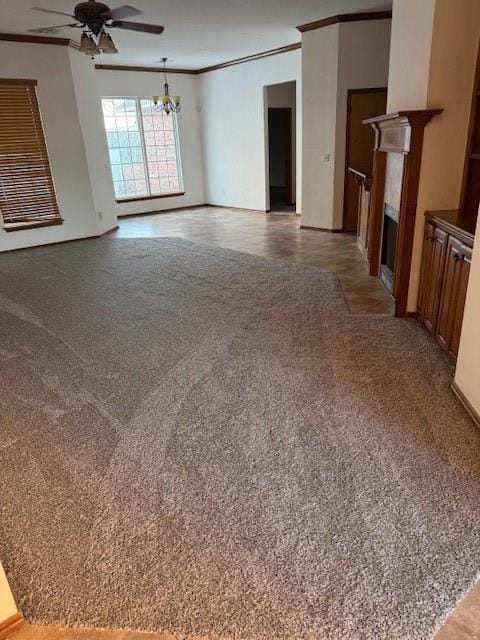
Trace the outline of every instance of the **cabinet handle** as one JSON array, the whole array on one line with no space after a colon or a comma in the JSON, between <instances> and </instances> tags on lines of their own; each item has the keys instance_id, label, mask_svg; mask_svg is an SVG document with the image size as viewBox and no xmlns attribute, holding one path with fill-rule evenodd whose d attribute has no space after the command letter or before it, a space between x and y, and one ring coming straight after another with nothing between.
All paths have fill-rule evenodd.
<instances>
[{"instance_id":1,"label":"cabinet handle","mask_svg":"<svg viewBox=\"0 0 480 640\"><path fill-rule=\"evenodd\" d=\"M456 262L461 261L463 259L463 255L457 252L454 252L453 256L453 260Z\"/></svg>"}]
</instances>

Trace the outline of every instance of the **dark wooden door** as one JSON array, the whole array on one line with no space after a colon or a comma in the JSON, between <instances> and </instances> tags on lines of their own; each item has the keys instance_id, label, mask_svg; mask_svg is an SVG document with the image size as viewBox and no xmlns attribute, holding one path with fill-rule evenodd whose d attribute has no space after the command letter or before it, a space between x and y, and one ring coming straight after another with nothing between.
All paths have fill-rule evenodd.
<instances>
[{"instance_id":1,"label":"dark wooden door","mask_svg":"<svg viewBox=\"0 0 480 640\"><path fill-rule=\"evenodd\" d=\"M471 262L472 250L457 239L450 237L448 242L445 267L445 273L437 329L437 339L440 345L451 357L456 358L458 351L469 275Z\"/></svg>"},{"instance_id":2,"label":"dark wooden door","mask_svg":"<svg viewBox=\"0 0 480 640\"><path fill-rule=\"evenodd\" d=\"M384 114L386 109L387 89L383 88L349 90L347 99L346 148L346 168L344 194L344 213L343 226L345 231L356 231L357 227L358 207L358 187L352 174L347 171L349 166L364 173L371 175L373 170L374 131L372 127L361 124L364 119Z\"/></svg>"},{"instance_id":3,"label":"dark wooden door","mask_svg":"<svg viewBox=\"0 0 480 640\"><path fill-rule=\"evenodd\" d=\"M425 229L419 297L419 319L423 322L430 333L434 335L436 331L444 273L447 244L447 234L443 231L435 227L430 223L426 223Z\"/></svg>"}]
</instances>

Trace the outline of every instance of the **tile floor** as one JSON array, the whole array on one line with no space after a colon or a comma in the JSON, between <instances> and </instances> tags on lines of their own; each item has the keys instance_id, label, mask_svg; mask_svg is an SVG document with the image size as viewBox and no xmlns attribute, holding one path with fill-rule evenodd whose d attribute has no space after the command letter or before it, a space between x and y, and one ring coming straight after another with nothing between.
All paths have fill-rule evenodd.
<instances>
[{"instance_id":1,"label":"tile floor","mask_svg":"<svg viewBox=\"0 0 480 640\"><path fill-rule=\"evenodd\" d=\"M393 314L393 303L390 296L378 279L369 277L366 262L357 248L355 236L350 234L332 233L300 228L300 217L293 214L266 214L258 212L212 207L201 207L182 211L124 218L119 221L119 229L111 235L118 237L143 237L178 236L193 241L211 243L227 248L262 256L330 269L337 273L348 306L352 314Z\"/></svg>"},{"instance_id":2,"label":"tile floor","mask_svg":"<svg viewBox=\"0 0 480 640\"><path fill-rule=\"evenodd\" d=\"M209 242L223 247L269 257L330 269L337 273L350 311L356 314L368 314L373 313L388 314L393 312L393 306L389 295L377 280L368 276L365 262L356 247L355 237L345 234L337 234L300 229L300 220L298 216L282 214L266 214L222 208L211 208L203 207L186 211L124 218L119 223L119 229L113 233L113 237L143 237L178 236L192 241ZM214 640L203 638L132 632L79 629L67 629L44 626L27 625L15 636L15 640ZM480 581L465 597L448 619L433 640L480 640Z\"/></svg>"}]
</instances>

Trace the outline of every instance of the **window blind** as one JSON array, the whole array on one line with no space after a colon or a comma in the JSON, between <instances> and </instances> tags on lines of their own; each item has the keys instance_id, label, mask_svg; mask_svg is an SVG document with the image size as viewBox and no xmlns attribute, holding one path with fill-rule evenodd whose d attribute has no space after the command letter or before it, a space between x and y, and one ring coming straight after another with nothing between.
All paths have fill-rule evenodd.
<instances>
[{"instance_id":1,"label":"window blind","mask_svg":"<svg viewBox=\"0 0 480 640\"><path fill-rule=\"evenodd\" d=\"M28 80L0 80L0 212L6 225L17 224L22 227L27 223L36 224L61 223L48 157L36 93L36 81Z\"/></svg>"}]
</instances>

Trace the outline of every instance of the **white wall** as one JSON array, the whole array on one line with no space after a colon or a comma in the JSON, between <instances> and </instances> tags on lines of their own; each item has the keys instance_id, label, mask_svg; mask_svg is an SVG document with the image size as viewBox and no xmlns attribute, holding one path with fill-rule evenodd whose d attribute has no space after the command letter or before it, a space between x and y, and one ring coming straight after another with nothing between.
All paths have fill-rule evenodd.
<instances>
[{"instance_id":1,"label":"white wall","mask_svg":"<svg viewBox=\"0 0 480 640\"><path fill-rule=\"evenodd\" d=\"M303 74L303 117L304 129L303 152L303 194L302 225L326 229L338 229L342 227L345 165L347 95L349 89L387 86L390 33L390 19L336 24L303 33L302 42Z\"/></svg>"},{"instance_id":2,"label":"white wall","mask_svg":"<svg viewBox=\"0 0 480 640\"><path fill-rule=\"evenodd\" d=\"M391 113L403 109L424 109L427 102L429 67L434 13L436 0L394 0L392 11L391 42L387 105L387 112ZM458 5L458 0L452 0Z\"/></svg>"},{"instance_id":3,"label":"white wall","mask_svg":"<svg viewBox=\"0 0 480 640\"><path fill-rule=\"evenodd\" d=\"M88 56L80 54L73 49L69 49L70 60L73 82L78 109L80 124L83 136L93 197L98 220L99 232L103 233L117 226L117 220L113 186L101 104L94 62Z\"/></svg>"},{"instance_id":4,"label":"white wall","mask_svg":"<svg viewBox=\"0 0 480 640\"><path fill-rule=\"evenodd\" d=\"M476 0L462 0L462 11L458 10L458 0L426 0L420 3L416 0L394 0L393 10L391 64L389 78L388 111L441 107L445 111L429 123L425 130L417 209L408 303L408 311L416 312L423 240L425 210L455 209L459 206L476 61L479 43L480 23L480 2Z\"/></svg>"},{"instance_id":5,"label":"white wall","mask_svg":"<svg viewBox=\"0 0 480 640\"><path fill-rule=\"evenodd\" d=\"M303 116L303 173L302 196L302 225L321 228L332 228L332 217L334 193L334 164L338 71L339 25L335 24L324 28L304 33L302 37Z\"/></svg>"},{"instance_id":6,"label":"white wall","mask_svg":"<svg viewBox=\"0 0 480 640\"><path fill-rule=\"evenodd\" d=\"M476 412L480 415L480 294L480 224L477 224L477 230L468 289L463 325L455 378L456 384Z\"/></svg>"},{"instance_id":7,"label":"white wall","mask_svg":"<svg viewBox=\"0 0 480 640\"><path fill-rule=\"evenodd\" d=\"M211 204L261 210L269 208L266 189L267 114L266 86L290 81L297 81L297 180L301 174L301 155L299 148L301 141L301 53L299 49L289 52L199 75L202 113L202 133L206 183L206 200ZM301 210L301 198L297 187L297 211Z\"/></svg>"},{"instance_id":8,"label":"white wall","mask_svg":"<svg viewBox=\"0 0 480 640\"><path fill-rule=\"evenodd\" d=\"M267 86L267 104L268 108L290 108L292 111L292 138L291 142L292 146L292 197L295 202L296 197L297 181L296 177L297 167L297 134L296 130L297 112L297 99L296 82L289 82Z\"/></svg>"},{"instance_id":9,"label":"white wall","mask_svg":"<svg viewBox=\"0 0 480 640\"><path fill-rule=\"evenodd\" d=\"M169 74L168 78L172 94L182 95L182 109L178 115L178 123L184 187L185 195L134 202L112 203L113 211L119 216L196 205L201 205L205 203L203 159L201 147L200 115L197 109L199 102L198 89L199 77L195 75L181 74ZM155 72L141 72L97 70L97 84L100 97L148 97L163 90L163 75ZM113 190L110 171L107 179L102 172L101 177L97 182L98 187L105 192L109 189Z\"/></svg>"},{"instance_id":10,"label":"white wall","mask_svg":"<svg viewBox=\"0 0 480 640\"><path fill-rule=\"evenodd\" d=\"M100 234L93 198L72 77L68 47L53 45L40 45L28 43L0 42L0 77L34 79L38 81L38 99L60 212L64 221L63 225L7 233L0 229L0 251L96 235Z\"/></svg>"}]
</instances>

